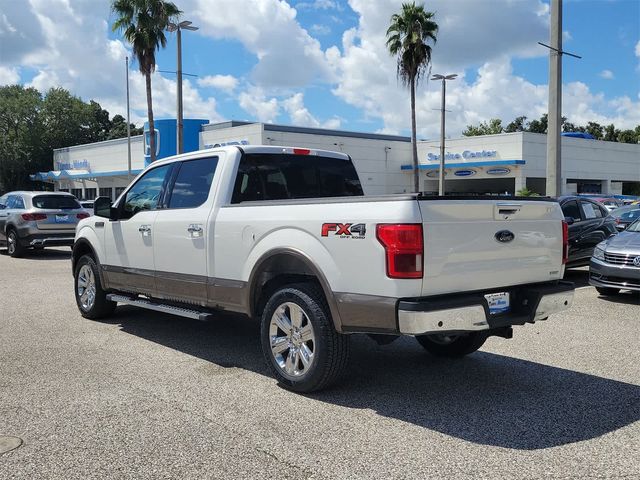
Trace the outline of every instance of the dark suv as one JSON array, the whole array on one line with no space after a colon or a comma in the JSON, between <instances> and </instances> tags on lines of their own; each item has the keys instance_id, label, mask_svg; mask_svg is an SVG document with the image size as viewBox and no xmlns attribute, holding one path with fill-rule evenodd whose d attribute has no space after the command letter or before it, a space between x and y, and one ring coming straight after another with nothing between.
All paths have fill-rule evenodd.
<instances>
[{"instance_id":1,"label":"dark suv","mask_svg":"<svg viewBox=\"0 0 640 480\"><path fill-rule=\"evenodd\" d=\"M609 214L608 210L598 202L590 199L578 196L563 196L558 199L569 227L569 259L567 267L576 267L588 265L594 249L597 244L618 232L615 221Z\"/></svg>"}]
</instances>

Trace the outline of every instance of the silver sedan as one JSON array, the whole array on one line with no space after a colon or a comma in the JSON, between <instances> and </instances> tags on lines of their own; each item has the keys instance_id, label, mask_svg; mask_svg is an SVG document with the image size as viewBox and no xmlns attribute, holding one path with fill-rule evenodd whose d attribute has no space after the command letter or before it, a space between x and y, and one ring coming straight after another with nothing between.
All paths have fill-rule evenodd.
<instances>
[{"instance_id":1,"label":"silver sedan","mask_svg":"<svg viewBox=\"0 0 640 480\"><path fill-rule=\"evenodd\" d=\"M622 289L640 291L640 218L628 226L626 230L598 244L590 261L590 274L589 283L595 286L598 292L603 295L614 295L619 293Z\"/></svg>"}]
</instances>

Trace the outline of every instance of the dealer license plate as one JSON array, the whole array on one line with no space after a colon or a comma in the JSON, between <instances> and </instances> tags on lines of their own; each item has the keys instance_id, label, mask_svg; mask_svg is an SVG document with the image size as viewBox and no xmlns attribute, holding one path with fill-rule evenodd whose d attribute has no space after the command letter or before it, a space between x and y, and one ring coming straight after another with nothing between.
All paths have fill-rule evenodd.
<instances>
[{"instance_id":1,"label":"dealer license plate","mask_svg":"<svg viewBox=\"0 0 640 480\"><path fill-rule=\"evenodd\" d=\"M56 223L68 223L69 221L69 215L63 214L65 215L61 215L57 214L55 218Z\"/></svg>"},{"instance_id":2,"label":"dealer license plate","mask_svg":"<svg viewBox=\"0 0 640 480\"><path fill-rule=\"evenodd\" d=\"M498 293L489 294L485 295L488 305L490 314L494 315L511 311L510 310L510 298L508 292L502 292Z\"/></svg>"}]
</instances>

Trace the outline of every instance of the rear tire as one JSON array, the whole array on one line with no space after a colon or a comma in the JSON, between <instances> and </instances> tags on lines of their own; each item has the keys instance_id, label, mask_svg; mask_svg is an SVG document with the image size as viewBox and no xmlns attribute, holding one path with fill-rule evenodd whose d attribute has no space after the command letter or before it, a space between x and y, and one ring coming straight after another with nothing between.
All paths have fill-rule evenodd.
<instances>
[{"instance_id":1,"label":"rear tire","mask_svg":"<svg viewBox=\"0 0 640 480\"><path fill-rule=\"evenodd\" d=\"M343 373L348 362L349 352L349 337L336 332L323 292L317 285L304 283L287 286L275 291L266 304L261 319L261 342L264 356L278 382L284 387L295 392L311 392L326 388L337 381Z\"/></svg>"},{"instance_id":2,"label":"rear tire","mask_svg":"<svg viewBox=\"0 0 640 480\"><path fill-rule=\"evenodd\" d=\"M603 296L612 296L616 295L620 293L620 289L604 287L595 287L598 293Z\"/></svg>"},{"instance_id":3,"label":"rear tire","mask_svg":"<svg viewBox=\"0 0 640 480\"><path fill-rule=\"evenodd\" d=\"M23 256L26 252L26 248L21 245L17 232L14 228L10 228L7 233L7 250L9 255L14 258L19 258Z\"/></svg>"},{"instance_id":4,"label":"rear tire","mask_svg":"<svg viewBox=\"0 0 640 480\"><path fill-rule=\"evenodd\" d=\"M98 267L94 259L89 255L83 255L77 262L74 274L74 290L76 302L82 316L86 318L94 320L106 318L112 315L117 305L116 302L109 301L106 297L107 293L102 287L100 279Z\"/></svg>"},{"instance_id":5,"label":"rear tire","mask_svg":"<svg viewBox=\"0 0 640 480\"><path fill-rule=\"evenodd\" d=\"M440 334L416 336L416 339L424 349L431 354L438 357L459 358L472 353L481 348L487 339L487 334L484 332L472 332L468 334L452 335Z\"/></svg>"}]
</instances>

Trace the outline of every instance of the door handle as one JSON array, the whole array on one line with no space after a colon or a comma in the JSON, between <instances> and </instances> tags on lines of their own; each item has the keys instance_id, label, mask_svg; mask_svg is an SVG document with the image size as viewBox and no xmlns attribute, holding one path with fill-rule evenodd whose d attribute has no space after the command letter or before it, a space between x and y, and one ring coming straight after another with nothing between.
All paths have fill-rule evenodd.
<instances>
[{"instance_id":1,"label":"door handle","mask_svg":"<svg viewBox=\"0 0 640 480\"><path fill-rule=\"evenodd\" d=\"M143 237L146 236L151 236L151 226L149 225L141 225L138 230L142 235Z\"/></svg>"},{"instance_id":2,"label":"door handle","mask_svg":"<svg viewBox=\"0 0 640 480\"><path fill-rule=\"evenodd\" d=\"M187 232L190 234L191 238L197 238L202 237L203 233L203 228L201 224L190 224L187 229Z\"/></svg>"}]
</instances>

